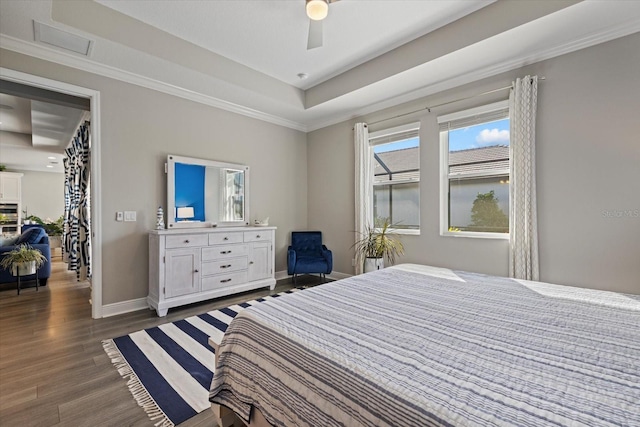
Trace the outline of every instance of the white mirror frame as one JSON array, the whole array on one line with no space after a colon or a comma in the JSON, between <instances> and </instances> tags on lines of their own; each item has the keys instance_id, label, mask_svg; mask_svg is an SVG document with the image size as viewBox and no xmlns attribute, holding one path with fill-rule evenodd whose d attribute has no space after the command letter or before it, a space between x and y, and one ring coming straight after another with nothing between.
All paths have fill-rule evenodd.
<instances>
[{"instance_id":1,"label":"white mirror frame","mask_svg":"<svg viewBox=\"0 0 640 427\"><path fill-rule=\"evenodd\" d=\"M168 155L165 167L165 171L167 175L167 206L166 217L168 229L185 228L200 228L216 226L220 227L249 226L250 211L249 206L250 170L249 166L239 164L173 155ZM225 168L244 171L244 219L239 221L218 221L215 224L210 221L195 221L191 222L175 221L175 163L189 164L207 167Z\"/></svg>"}]
</instances>

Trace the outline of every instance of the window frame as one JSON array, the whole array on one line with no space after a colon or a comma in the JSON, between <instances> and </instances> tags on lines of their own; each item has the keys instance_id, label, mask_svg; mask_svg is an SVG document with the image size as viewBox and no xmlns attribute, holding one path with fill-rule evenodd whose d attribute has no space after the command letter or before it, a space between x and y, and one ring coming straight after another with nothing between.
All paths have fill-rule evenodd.
<instances>
[{"instance_id":1,"label":"window frame","mask_svg":"<svg viewBox=\"0 0 640 427\"><path fill-rule=\"evenodd\" d=\"M415 137L418 137L418 147L421 151L420 127L421 123L418 121L390 128L382 129L374 132L370 132L368 140L372 158L372 164L375 165L376 161L374 157L374 147L380 145L396 142ZM421 199L420 195L421 191L421 184L422 178L415 180L401 180L393 182L393 184L385 183L375 183L374 180L373 170L371 178L372 197L375 192L374 190L376 186L416 183L418 184L418 219L419 223L417 229L396 228L392 229L393 233L407 235L420 235L421 231ZM371 199L372 215L374 211L374 201ZM408 138L393 139L395 137L404 136L405 134ZM375 217L370 218L371 223L375 223ZM422 169L419 161L419 172ZM375 144L372 140L378 140Z\"/></svg>"},{"instance_id":2,"label":"window frame","mask_svg":"<svg viewBox=\"0 0 640 427\"><path fill-rule=\"evenodd\" d=\"M491 113L497 113L506 110L507 114L506 118L510 118L508 100L505 100L440 116L437 119L439 127L440 173L440 235L447 237L458 237L492 239L504 240L509 239L510 233L481 232L469 231L449 231L449 188L450 180L458 177L462 177L471 179L506 175L510 182L510 168L487 172L473 173L459 173L449 174L449 131L461 128L457 127L446 131L441 129L443 124L459 121L469 120L471 126L472 121L477 120L477 124L487 123L500 119L493 119L489 117ZM511 227L511 221L509 217L509 227ZM511 158L508 163L511 164Z\"/></svg>"}]
</instances>

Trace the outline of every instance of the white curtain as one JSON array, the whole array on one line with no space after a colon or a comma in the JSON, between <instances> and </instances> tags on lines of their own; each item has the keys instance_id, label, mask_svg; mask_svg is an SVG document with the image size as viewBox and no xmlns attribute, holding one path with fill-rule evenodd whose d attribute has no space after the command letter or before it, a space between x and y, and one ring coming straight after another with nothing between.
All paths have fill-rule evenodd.
<instances>
[{"instance_id":1,"label":"white curtain","mask_svg":"<svg viewBox=\"0 0 640 427\"><path fill-rule=\"evenodd\" d=\"M536 189L535 140L537 96L537 76L527 76L515 81L510 96L510 246L509 273L511 277L529 280L539 280Z\"/></svg>"},{"instance_id":2,"label":"white curtain","mask_svg":"<svg viewBox=\"0 0 640 427\"><path fill-rule=\"evenodd\" d=\"M356 241L365 232L373 217L373 189L372 185L373 175L373 154L369 142L369 137L368 128L366 123L356 123L354 129L355 155L355 233ZM363 270L362 262L356 262L356 274L361 274Z\"/></svg>"}]
</instances>

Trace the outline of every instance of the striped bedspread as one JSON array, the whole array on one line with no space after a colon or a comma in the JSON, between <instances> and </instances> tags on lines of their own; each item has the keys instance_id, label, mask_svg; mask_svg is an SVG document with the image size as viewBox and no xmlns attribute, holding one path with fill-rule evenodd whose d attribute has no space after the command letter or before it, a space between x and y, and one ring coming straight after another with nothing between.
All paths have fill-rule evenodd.
<instances>
[{"instance_id":1,"label":"striped bedspread","mask_svg":"<svg viewBox=\"0 0 640 427\"><path fill-rule=\"evenodd\" d=\"M640 297L406 264L300 291L244 310L231 322L219 350L219 362L211 387L210 401L227 406L247 420L253 405L275 426L524 426L640 426Z\"/></svg>"}]
</instances>

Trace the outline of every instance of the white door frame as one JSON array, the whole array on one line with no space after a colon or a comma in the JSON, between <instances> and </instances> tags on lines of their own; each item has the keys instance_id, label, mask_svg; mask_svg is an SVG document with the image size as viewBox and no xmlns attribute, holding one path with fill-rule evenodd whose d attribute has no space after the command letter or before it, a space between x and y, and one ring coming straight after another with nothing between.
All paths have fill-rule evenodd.
<instances>
[{"instance_id":1,"label":"white door frame","mask_svg":"<svg viewBox=\"0 0 640 427\"><path fill-rule=\"evenodd\" d=\"M91 124L90 128L91 136L91 148L90 152L91 166L91 230L92 234L91 251L92 290L91 294L92 318L103 318L102 291L102 250L101 187L100 172L101 168L100 157L100 92L95 90L53 80L5 68L0 66L0 78L5 80L75 96L90 99Z\"/></svg>"}]
</instances>

